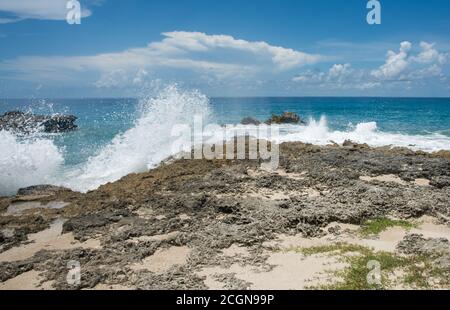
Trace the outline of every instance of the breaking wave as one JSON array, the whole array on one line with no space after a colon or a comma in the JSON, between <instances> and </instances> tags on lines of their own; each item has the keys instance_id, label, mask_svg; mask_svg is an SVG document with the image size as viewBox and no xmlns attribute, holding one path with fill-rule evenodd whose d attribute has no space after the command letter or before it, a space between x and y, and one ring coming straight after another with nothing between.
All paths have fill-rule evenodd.
<instances>
[{"instance_id":1,"label":"breaking wave","mask_svg":"<svg viewBox=\"0 0 450 310\"><path fill-rule=\"evenodd\" d=\"M198 91L182 91L175 86L169 86L162 90L157 97L140 99L140 116L135 122L134 126L126 132L119 134L105 147L96 155L89 158L87 162L80 167L66 173L64 177L65 181L60 184L81 191L92 190L105 183L115 181L130 173L137 172L142 172L154 167L171 154L172 145L175 139L171 134L173 127L179 124L191 124L195 115L200 115L206 120L209 116L209 99Z\"/></svg>"},{"instance_id":2,"label":"breaking wave","mask_svg":"<svg viewBox=\"0 0 450 310\"><path fill-rule=\"evenodd\" d=\"M350 140L359 143L366 143L371 146L390 146L407 147L414 150L420 150L429 152L433 152L443 150L450 150L450 137L445 135L436 133L425 135L409 135L405 134L384 132L379 130L376 122L372 122L360 123L355 126L351 126L347 131L333 131L328 126L326 117L322 117L319 121L314 120L310 120L307 126L294 126L285 129L285 133L281 134L277 142L289 142L298 141L320 145L325 145L333 142L341 144L346 140Z\"/></svg>"},{"instance_id":3,"label":"breaking wave","mask_svg":"<svg viewBox=\"0 0 450 310\"><path fill-rule=\"evenodd\" d=\"M15 194L18 189L21 188L39 184L49 184L57 182L55 178L58 174L63 165L64 161L63 152L55 146L51 140L38 137L22 138L18 137L7 131L0 131L0 195L10 195Z\"/></svg>"},{"instance_id":4,"label":"breaking wave","mask_svg":"<svg viewBox=\"0 0 450 310\"><path fill-rule=\"evenodd\" d=\"M58 148L48 136L17 137L8 131L0 131L0 195L14 195L18 188L40 184L62 185L81 192L95 189L103 184L115 181L130 173L146 171L174 153L173 146L175 139L172 135L173 127L179 124L191 124L196 116L201 116L206 124L211 120L211 111L208 98L197 91L183 91L175 86L169 86L162 90L158 96L140 100L140 113L131 129L116 135L111 142L85 162L75 167L64 166L64 149ZM310 120L307 126L292 125L280 126L280 135L272 140L279 143L294 141L323 145L333 142L341 144L346 140L377 146L400 146L427 151L450 150L450 137L441 134L411 135L383 132L378 130L376 122L361 123L340 132L329 128L326 118L322 116L320 120ZM224 136L218 132L202 133L219 140ZM244 126L250 133L256 127Z\"/></svg>"}]
</instances>

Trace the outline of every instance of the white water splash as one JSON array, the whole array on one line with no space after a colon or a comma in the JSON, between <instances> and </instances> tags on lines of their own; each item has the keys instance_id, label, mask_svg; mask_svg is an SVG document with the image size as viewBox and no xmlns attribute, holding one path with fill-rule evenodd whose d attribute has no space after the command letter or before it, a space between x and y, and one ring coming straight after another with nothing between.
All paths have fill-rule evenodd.
<instances>
[{"instance_id":1,"label":"white water splash","mask_svg":"<svg viewBox=\"0 0 450 310\"><path fill-rule=\"evenodd\" d=\"M66 173L62 185L67 186L75 190L83 191L92 190L105 183L115 181L130 173L137 172L142 172L154 167L163 160L171 155L172 145L175 138L171 136L172 128L178 124L191 124L195 115L200 115L206 120L209 115L209 99L198 91L183 91L173 85L162 90L157 97L140 100L141 114L132 128L122 134L117 135L111 142L96 155L92 157L81 167Z\"/></svg>"},{"instance_id":2,"label":"white water splash","mask_svg":"<svg viewBox=\"0 0 450 310\"><path fill-rule=\"evenodd\" d=\"M0 131L0 195L14 195L19 188L40 184L49 184L57 182L55 178L59 173L59 171L62 167L64 160L62 152L54 145L52 141L44 138L35 137L25 138L19 138L7 131Z\"/></svg>"},{"instance_id":3,"label":"white water splash","mask_svg":"<svg viewBox=\"0 0 450 310\"><path fill-rule=\"evenodd\" d=\"M4 131L0 131L0 196L14 194L19 188L33 185L44 184L62 185L78 191L93 190L106 183L115 181L130 173L146 171L157 165L163 160L173 154L173 142L180 137L173 137L171 133L174 126L181 124L192 125L195 116L202 116L206 126L210 115L210 108L208 98L197 91L184 91L175 86L170 86L165 88L155 97L140 100L141 111L132 128L118 135L106 146L84 163L74 168L65 168L63 152L48 138L38 135L18 138L11 133ZM279 125L280 135L273 141L278 143L298 141L320 145L325 145L333 142L341 144L347 139L359 143L366 143L372 146L399 146L431 152L442 150L450 150L450 137L441 134L417 135L409 135L379 131L375 122L361 123L345 131L334 131L329 128L325 116L318 120L310 120L307 126L291 125ZM205 132L209 142L223 141L223 133L218 126L218 132ZM256 127L238 125L230 129L245 129L251 136Z\"/></svg>"},{"instance_id":4,"label":"white water splash","mask_svg":"<svg viewBox=\"0 0 450 310\"><path fill-rule=\"evenodd\" d=\"M433 152L441 150L450 150L450 137L441 134L417 135L409 135L397 133L381 132L377 127L376 122L359 123L352 129L345 131L332 131L328 126L326 118L322 117L319 121L311 120L307 126L290 126L285 129L286 133L281 135L277 142L288 142L299 141L312 144L323 145L329 144L334 142L340 144L347 140L359 143L365 143L373 147L386 146L391 146L406 147L415 150L420 150L429 152Z\"/></svg>"}]
</instances>

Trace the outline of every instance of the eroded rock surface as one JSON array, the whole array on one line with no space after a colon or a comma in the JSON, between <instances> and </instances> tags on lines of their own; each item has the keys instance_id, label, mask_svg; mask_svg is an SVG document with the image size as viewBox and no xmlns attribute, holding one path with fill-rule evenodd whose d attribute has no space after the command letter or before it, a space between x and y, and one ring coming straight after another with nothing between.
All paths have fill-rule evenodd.
<instances>
[{"instance_id":1,"label":"eroded rock surface","mask_svg":"<svg viewBox=\"0 0 450 310\"><path fill-rule=\"evenodd\" d=\"M6 198L0 202L6 205L0 219L2 253L34 241L30 235L50 228L56 219L64 219L61 235L73 236L73 245L63 248L43 248L22 259L0 263L0 281L5 282L31 270L38 272L41 280L51 283L52 288L73 289L66 281L68 261L77 260L82 268L82 280L79 289L117 287L144 289L194 289L219 287L230 289L263 288L265 279L272 279L278 275L289 276L285 271L296 265L300 256L292 253L285 257L264 245L282 235L297 236L308 239L338 236L346 236L347 227L357 227L369 219L384 217L413 220L427 215L445 228L450 218L450 188L444 180L450 177L450 159L436 154L416 153L406 149L375 148L351 143L322 147L297 143L287 143L280 146L280 168L275 172L261 171L259 160L176 160L145 173L129 175L114 183L107 184L94 191L82 194L65 191L57 191L42 199L69 203L65 208L29 210L18 216L6 215L6 209L14 198ZM323 275L301 274L303 283L285 282L296 288L314 281L328 281ZM168 264L161 263L166 253L179 256ZM407 251L415 249L416 243L410 242L401 247ZM339 267L340 263L332 261L333 266ZM249 271L247 276L236 274ZM37 194L27 189L26 194ZM93 239L96 246L89 246ZM298 270L291 274L300 274Z\"/></svg>"}]
</instances>

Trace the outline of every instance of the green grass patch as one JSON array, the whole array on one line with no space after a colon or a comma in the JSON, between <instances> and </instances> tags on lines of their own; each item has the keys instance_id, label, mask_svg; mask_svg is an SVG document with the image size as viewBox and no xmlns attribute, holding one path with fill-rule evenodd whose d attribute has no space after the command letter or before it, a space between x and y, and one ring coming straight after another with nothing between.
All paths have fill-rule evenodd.
<instances>
[{"instance_id":1,"label":"green grass patch","mask_svg":"<svg viewBox=\"0 0 450 310\"><path fill-rule=\"evenodd\" d=\"M348 264L348 267L338 271L330 271L330 275L336 279L336 282L309 288L312 289L341 290L362 290L385 289L393 288L395 283L411 288L430 289L430 279L432 278L440 285L447 288L449 284L449 270L439 269L433 261L431 257L421 256L402 256L392 253L381 251L375 251L370 248L358 245L343 243L337 243L330 245L318 246L306 248L291 248L286 251L293 251L309 256L319 254L328 254L334 256L339 256L339 259ZM369 283L368 276L374 267L367 264L372 261L378 262L380 267L381 283L377 284ZM395 271L402 271L402 275L396 279L393 275Z\"/></svg>"},{"instance_id":2,"label":"green grass patch","mask_svg":"<svg viewBox=\"0 0 450 310\"><path fill-rule=\"evenodd\" d=\"M289 248L285 251L290 252L294 252L303 254L308 256L318 254L328 253L333 254L345 254L351 252L367 253L370 252L370 249L366 247L358 245L340 242L333 244L329 245L317 246L306 248L297 247L293 248Z\"/></svg>"},{"instance_id":3,"label":"green grass patch","mask_svg":"<svg viewBox=\"0 0 450 310\"><path fill-rule=\"evenodd\" d=\"M377 235L391 227L401 227L409 230L417 226L417 224L413 223L403 220L394 220L386 218L379 218L375 219L369 220L363 223L360 231L363 236L373 235Z\"/></svg>"}]
</instances>

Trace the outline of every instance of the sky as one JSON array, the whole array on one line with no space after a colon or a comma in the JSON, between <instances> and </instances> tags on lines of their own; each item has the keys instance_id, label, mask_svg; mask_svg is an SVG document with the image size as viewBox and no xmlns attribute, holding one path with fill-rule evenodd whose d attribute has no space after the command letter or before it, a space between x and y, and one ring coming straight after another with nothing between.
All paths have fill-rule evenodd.
<instances>
[{"instance_id":1,"label":"sky","mask_svg":"<svg viewBox=\"0 0 450 310\"><path fill-rule=\"evenodd\" d=\"M361 96L450 97L450 2L446 0L381 0L381 25L369 25L365 16L372 10L367 8L368 0L164 0L81 0L81 24L69 24L66 19L68 13L67 0L0 0L0 98L70 98L93 97L138 97L160 85L175 83L189 89L197 89L209 96L239 97L252 96Z\"/></svg>"}]
</instances>

